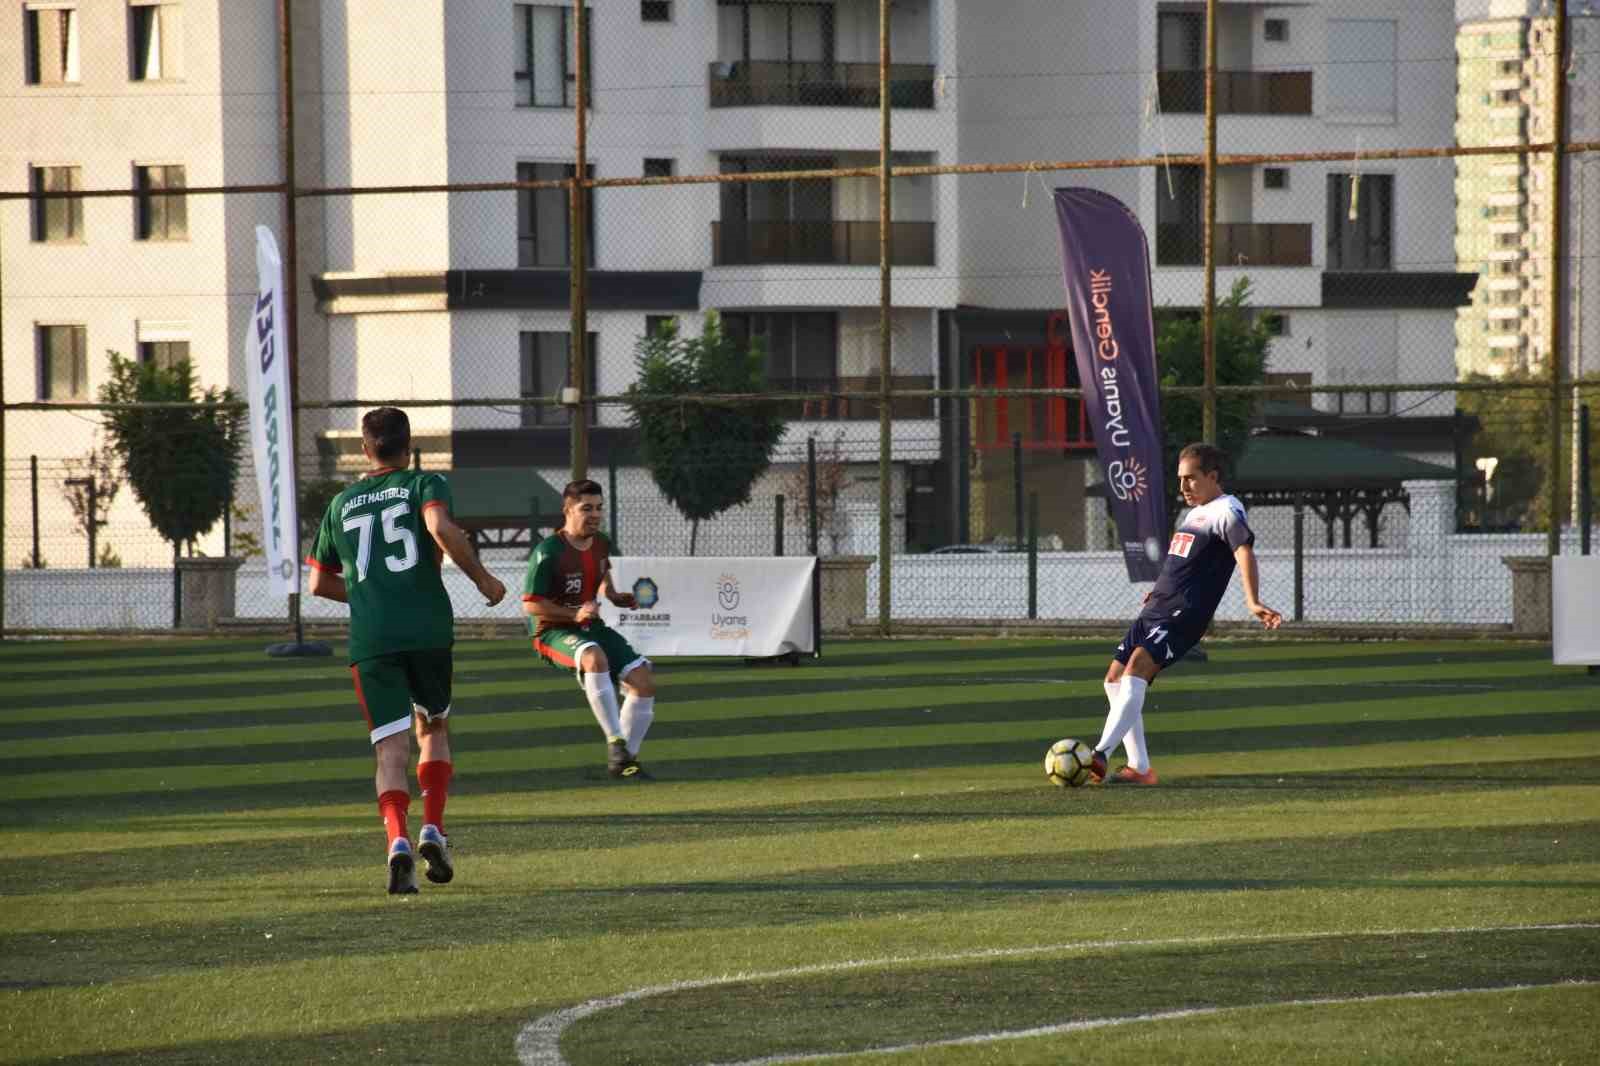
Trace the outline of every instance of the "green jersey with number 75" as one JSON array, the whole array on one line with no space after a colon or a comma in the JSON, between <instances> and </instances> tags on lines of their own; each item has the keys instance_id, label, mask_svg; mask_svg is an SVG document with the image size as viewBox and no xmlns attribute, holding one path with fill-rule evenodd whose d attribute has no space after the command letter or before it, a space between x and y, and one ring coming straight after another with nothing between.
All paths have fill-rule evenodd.
<instances>
[{"instance_id":1,"label":"green jersey with number 75","mask_svg":"<svg viewBox=\"0 0 1600 1066\"><path fill-rule=\"evenodd\" d=\"M437 473L392 468L371 472L337 495L325 512L307 564L344 576L350 610L349 661L353 663L388 653L450 647L453 642L453 613L441 577L442 555L422 517L427 508L451 505L448 480Z\"/></svg>"}]
</instances>

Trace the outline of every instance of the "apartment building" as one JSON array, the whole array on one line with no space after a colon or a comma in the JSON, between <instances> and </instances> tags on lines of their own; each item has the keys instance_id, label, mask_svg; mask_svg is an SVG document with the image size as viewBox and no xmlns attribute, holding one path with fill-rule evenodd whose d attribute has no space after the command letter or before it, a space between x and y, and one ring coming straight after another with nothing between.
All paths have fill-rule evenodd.
<instances>
[{"instance_id":1,"label":"apartment building","mask_svg":"<svg viewBox=\"0 0 1600 1066\"><path fill-rule=\"evenodd\" d=\"M1457 362L1460 373L1501 377L1513 372L1548 372L1551 306L1549 300L1548 253L1549 226L1555 199L1543 156L1461 156L1456 165L1456 249L1459 269L1477 271L1482 280L1457 318ZM1595 140L1600 133L1600 97L1596 96L1600 23L1590 3L1569 8L1569 62L1563 66L1554 56L1554 20L1548 5L1537 0L1491 0L1486 17L1463 22L1457 32L1458 79L1456 137L1462 145L1487 146L1547 142L1555 130L1553 90L1557 79L1566 79L1568 140ZM1592 155L1571 156L1564 195L1569 271L1563 302L1569 310L1564 345L1570 374L1595 373L1600 361L1600 270L1585 269L1600 244L1600 170Z\"/></svg>"},{"instance_id":2,"label":"apartment building","mask_svg":"<svg viewBox=\"0 0 1600 1066\"><path fill-rule=\"evenodd\" d=\"M11 187L94 188L145 182L140 200L57 201L4 214L6 396L68 397L93 393L104 348L194 361L204 383L242 386L240 345L254 283L250 230L280 223L274 197L179 197L178 186L277 179L276 50L271 5L236 1L27 3L0 71L19 90L0 99L0 125L23 132L0 146ZM302 395L390 399L553 395L567 378L569 232L562 190L317 198L299 202ZM843 180L595 190L589 210L591 391L618 394L632 381L634 343L666 315L690 329L713 308L737 334L765 340L771 379L796 392L872 392L878 378L876 180ZM569 10L557 2L296 0L295 26L299 183L332 186L559 179L574 173L575 68ZM644 0L593 5L590 21L589 172L598 178L876 165L879 135L876 1ZM904 1L892 10L893 158L902 164L1110 158L1199 152L1202 138L1198 4ZM1332 165L1228 170L1219 177L1220 292L1244 274L1283 327L1271 370L1300 385L1436 381L1453 372L1454 320L1474 278L1456 271L1448 168ZM902 387L1076 383L1062 340L1059 252L1047 185L1096 184L1135 206L1150 233L1158 304L1179 310L1200 305L1198 172L1175 167L1025 176L906 177L894 183L893 379ZM1332 4L1223 4L1220 139L1228 152L1443 144L1452 137L1454 64L1446 59L1455 29L1450 13L1347 0ZM1067 546L1082 545L1089 444L1071 412L1038 405L901 403L892 414L896 547L993 538L1014 511L999 491L1014 433L1051 486L1045 524ZM419 407L413 424L430 466L534 468L556 479L566 463L570 410ZM797 404L781 458L797 460L808 436L832 444L859 475L830 538L837 551L877 550L877 410L849 399ZM1437 457L1449 396L1390 420L1384 392L1333 400L1318 412L1408 454ZM357 466L356 412L306 412L302 444L329 472ZM620 408L591 412L594 463L628 456L632 434ZM87 448L89 427L56 421L10 450ZM627 469L623 495L650 493L647 478Z\"/></svg>"}]
</instances>

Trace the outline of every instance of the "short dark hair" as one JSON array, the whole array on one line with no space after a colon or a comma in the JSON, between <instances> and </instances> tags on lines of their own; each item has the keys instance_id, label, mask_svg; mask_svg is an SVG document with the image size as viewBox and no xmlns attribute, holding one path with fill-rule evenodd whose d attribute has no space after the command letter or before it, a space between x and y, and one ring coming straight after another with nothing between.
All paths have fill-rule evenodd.
<instances>
[{"instance_id":1,"label":"short dark hair","mask_svg":"<svg viewBox=\"0 0 1600 1066\"><path fill-rule=\"evenodd\" d=\"M363 437L378 460L403 459L410 448L411 434L408 416L400 409L393 407L380 407L367 412L362 418L362 429Z\"/></svg>"},{"instance_id":2,"label":"short dark hair","mask_svg":"<svg viewBox=\"0 0 1600 1066\"><path fill-rule=\"evenodd\" d=\"M576 501L582 497L592 495L603 496L602 488L596 481L588 479L582 479L569 482L565 487L562 494L563 502L570 501Z\"/></svg>"},{"instance_id":3,"label":"short dark hair","mask_svg":"<svg viewBox=\"0 0 1600 1066\"><path fill-rule=\"evenodd\" d=\"M1203 472L1210 473L1220 478L1225 468L1226 455L1221 448L1207 443L1197 442L1188 445L1181 450L1178 457L1180 462L1184 459L1192 459L1198 462Z\"/></svg>"}]
</instances>

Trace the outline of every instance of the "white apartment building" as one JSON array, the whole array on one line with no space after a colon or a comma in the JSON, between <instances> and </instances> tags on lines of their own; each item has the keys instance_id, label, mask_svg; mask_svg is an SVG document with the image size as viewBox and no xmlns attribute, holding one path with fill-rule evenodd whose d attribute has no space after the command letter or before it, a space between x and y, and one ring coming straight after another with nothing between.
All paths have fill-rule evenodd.
<instances>
[{"instance_id":1,"label":"white apartment building","mask_svg":"<svg viewBox=\"0 0 1600 1066\"><path fill-rule=\"evenodd\" d=\"M166 198L154 189L277 179L276 42L269 3L24 0L7 16L0 105L6 187L114 187L147 181L151 195L2 213L7 398L92 396L107 348L165 359L188 353L205 383L242 385L241 342L254 282L253 225L280 225L273 196ZM561 191L323 197L299 201L302 395L386 399L552 395L566 377L568 231ZM298 182L329 187L560 178L572 174L575 79L568 11L560 5L488 0L295 0ZM597 190L592 200L589 317L596 392L618 394L632 381L634 344L658 316L720 311L731 329L766 340L771 378L799 391L872 391L878 377L876 180ZM877 164L877 1L620 0L591 8L589 164L597 178ZM1197 4L1095 0L1091 2L907 0L892 8L895 161L937 164L1184 154L1201 150ZM1220 294L1241 274L1285 325L1271 370L1305 385L1437 381L1453 375L1454 317L1476 278L1455 271L1450 169L1376 164L1228 170L1219 177ZM900 179L894 185L893 377L904 387L1075 383L1049 341L1062 298L1058 241L1047 185L1094 184L1135 205L1150 236L1158 304L1190 309L1200 302L1198 173L1178 168ZM1450 144L1454 24L1449 12L1360 0L1221 5L1222 147L1225 152ZM1069 547L1083 544L1083 446L1051 418L909 401L894 412L896 546L988 538L1009 527L996 491L1009 430L1026 434L1029 459L1065 485L1045 519ZM570 433L562 409L415 408L412 423L429 466L534 468L560 482ZM862 474L831 533L837 551L876 551L877 420L870 403L817 403L796 410L782 458L798 459L808 436L837 441ZM1362 440L1437 458L1450 396L1388 420L1384 393L1352 397L1307 417L1361 415ZM301 450L330 470L354 467L357 412L306 413ZM88 448L88 423L42 416L12 419L8 452L72 455ZM624 411L602 408L592 434L595 467L629 453ZM623 471L624 499L653 492L640 472ZM131 500L119 500L115 523L142 524ZM6 504L13 530L27 521L15 491Z\"/></svg>"},{"instance_id":2,"label":"white apartment building","mask_svg":"<svg viewBox=\"0 0 1600 1066\"><path fill-rule=\"evenodd\" d=\"M1543 156L1470 156L1456 160L1456 246L1459 269L1477 271L1482 276L1470 306L1462 307L1457 322L1459 371L1498 377L1513 372L1548 372L1550 317L1548 262L1549 224L1555 201ZM1568 26L1570 59L1565 69L1554 57L1554 18L1540 0L1491 0L1485 18L1463 21L1458 30L1457 138L1460 144L1481 146L1549 141L1554 131L1553 89L1557 77L1567 80L1567 139L1578 142L1600 139L1600 96L1596 96L1600 65L1594 53L1600 45L1600 21L1590 4L1570 8ZM1570 156L1565 193L1568 262L1565 351L1570 375L1594 374L1600 364L1600 271L1588 267L1600 245L1600 161L1591 153Z\"/></svg>"}]
</instances>

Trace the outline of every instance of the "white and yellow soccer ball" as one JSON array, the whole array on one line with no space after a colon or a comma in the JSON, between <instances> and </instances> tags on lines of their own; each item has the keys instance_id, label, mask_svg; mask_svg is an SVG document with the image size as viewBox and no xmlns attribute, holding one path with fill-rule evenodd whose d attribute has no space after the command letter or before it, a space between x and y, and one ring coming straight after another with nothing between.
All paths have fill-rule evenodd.
<instances>
[{"instance_id":1,"label":"white and yellow soccer ball","mask_svg":"<svg viewBox=\"0 0 1600 1066\"><path fill-rule=\"evenodd\" d=\"M1060 787L1077 787L1086 783L1089 777L1092 751L1088 745L1076 739L1068 738L1057 741L1049 748L1044 760L1045 774L1051 783Z\"/></svg>"}]
</instances>

